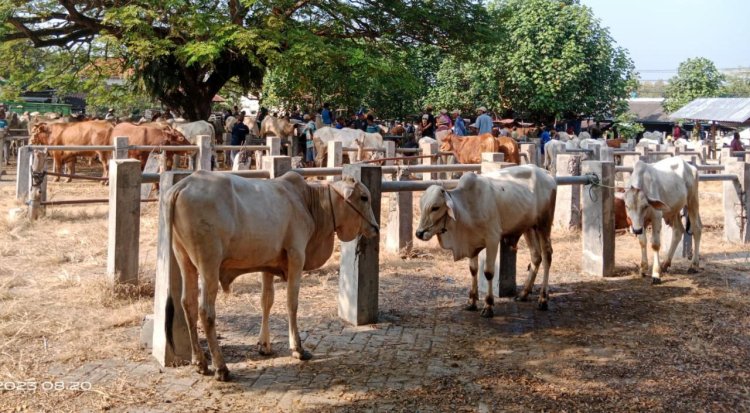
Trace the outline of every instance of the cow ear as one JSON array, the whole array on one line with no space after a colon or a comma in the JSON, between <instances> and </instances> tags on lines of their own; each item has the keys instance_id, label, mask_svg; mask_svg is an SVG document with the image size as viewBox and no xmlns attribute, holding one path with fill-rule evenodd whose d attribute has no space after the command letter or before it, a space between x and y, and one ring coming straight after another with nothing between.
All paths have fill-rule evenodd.
<instances>
[{"instance_id":1,"label":"cow ear","mask_svg":"<svg viewBox=\"0 0 750 413\"><path fill-rule=\"evenodd\" d=\"M449 193L445 192L445 200L449 217L453 219L454 220L456 220L454 208L455 208L455 205L453 200Z\"/></svg>"},{"instance_id":2,"label":"cow ear","mask_svg":"<svg viewBox=\"0 0 750 413\"><path fill-rule=\"evenodd\" d=\"M667 205L661 201L657 199L651 199L647 197L647 200L650 206L658 210L666 211L669 209Z\"/></svg>"},{"instance_id":3,"label":"cow ear","mask_svg":"<svg viewBox=\"0 0 750 413\"><path fill-rule=\"evenodd\" d=\"M350 199L354 191L354 190L353 186L348 186L348 185L343 188L343 196L346 200Z\"/></svg>"}]
</instances>

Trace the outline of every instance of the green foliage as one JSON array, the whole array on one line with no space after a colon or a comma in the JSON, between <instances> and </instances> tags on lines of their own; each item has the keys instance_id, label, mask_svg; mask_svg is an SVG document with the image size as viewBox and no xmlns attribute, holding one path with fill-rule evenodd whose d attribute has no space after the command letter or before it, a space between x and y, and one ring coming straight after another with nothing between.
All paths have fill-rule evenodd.
<instances>
[{"instance_id":1,"label":"green foliage","mask_svg":"<svg viewBox=\"0 0 750 413\"><path fill-rule=\"evenodd\" d=\"M719 95L722 97L750 97L750 71L747 71L741 74L731 75L726 76L726 81L722 86Z\"/></svg>"},{"instance_id":2,"label":"green foliage","mask_svg":"<svg viewBox=\"0 0 750 413\"><path fill-rule=\"evenodd\" d=\"M636 122L637 116L631 113L627 112L622 112L615 120L615 127L617 130L620 137L626 139L634 139L641 133L645 131L645 129L642 124Z\"/></svg>"},{"instance_id":3,"label":"green foliage","mask_svg":"<svg viewBox=\"0 0 750 413\"><path fill-rule=\"evenodd\" d=\"M719 95L724 77L715 66L713 62L705 58L700 57L688 59L679 65L677 75L669 80L669 85L666 87L664 107L669 112L674 112L687 104L696 98L705 97L716 97Z\"/></svg>"},{"instance_id":4,"label":"green foliage","mask_svg":"<svg viewBox=\"0 0 750 413\"><path fill-rule=\"evenodd\" d=\"M659 98L664 97L664 93L666 88L665 82L661 80L655 81L639 81L637 88L637 96L645 98Z\"/></svg>"}]
</instances>

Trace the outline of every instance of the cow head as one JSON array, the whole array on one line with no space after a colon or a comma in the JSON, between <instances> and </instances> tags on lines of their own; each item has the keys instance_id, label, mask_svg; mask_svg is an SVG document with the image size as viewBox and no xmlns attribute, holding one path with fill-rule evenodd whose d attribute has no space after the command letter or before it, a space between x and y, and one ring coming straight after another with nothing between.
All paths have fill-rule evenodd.
<instances>
[{"instance_id":1,"label":"cow head","mask_svg":"<svg viewBox=\"0 0 750 413\"><path fill-rule=\"evenodd\" d=\"M353 240L360 234L368 238L376 236L379 232L379 227L371 205L371 194L365 185L350 176L346 176L341 180L330 185L330 189L340 196L331 195L332 209L332 217L335 222L335 230L340 240L346 242Z\"/></svg>"},{"instance_id":2,"label":"cow head","mask_svg":"<svg viewBox=\"0 0 750 413\"><path fill-rule=\"evenodd\" d=\"M661 210L667 210L668 206L658 198L658 192L651 188L648 189L632 186L626 189L624 196L625 205L627 213L627 217L631 224L633 234L638 235L642 235L647 222L651 220L652 209Z\"/></svg>"},{"instance_id":3,"label":"cow head","mask_svg":"<svg viewBox=\"0 0 750 413\"><path fill-rule=\"evenodd\" d=\"M164 138L161 145L190 145L190 142L185 138L183 134L176 129L170 127L163 128Z\"/></svg>"},{"instance_id":4,"label":"cow head","mask_svg":"<svg viewBox=\"0 0 750 413\"><path fill-rule=\"evenodd\" d=\"M453 149L452 139L451 139L453 135L452 133L448 133L443 136L440 140L439 144L440 144L439 150L442 152L453 152L454 147Z\"/></svg>"},{"instance_id":5,"label":"cow head","mask_svg":"<svg viewBox=\"0 0 750 413\"><path fill-rule=\"evenodd\" d=\"M290 136L294 136L296 125L287 120L286 121L282 129L283 132L285 136L289 137Z\"/></svg>"},{"instance_id":6,"label":"cow head","mask_svg":"<svg viewBox=\"0 0 750 413\"><path fill-rule=\"evenodd\" d=\"M437 185L433 185L427 189L421 198L420 203L420 207L421 215L419 225L415 233L416 237L422 240L427 241L435 235L439 235L445 232L449 219L455 220L454 204L449 192Z\"/></svg>"},{"instance_id":7,"label":"cow head","mask_svg":"<svg viewBox=\"0 0 750 413\"><path fill-rule=\"evenodd\" d=\"M49 145L50 140L51 130L50 126L46 123L39 123L34 125L32 129L32 133L30 139L30 144L35 145Z\"/></svg>"}]
</instances>

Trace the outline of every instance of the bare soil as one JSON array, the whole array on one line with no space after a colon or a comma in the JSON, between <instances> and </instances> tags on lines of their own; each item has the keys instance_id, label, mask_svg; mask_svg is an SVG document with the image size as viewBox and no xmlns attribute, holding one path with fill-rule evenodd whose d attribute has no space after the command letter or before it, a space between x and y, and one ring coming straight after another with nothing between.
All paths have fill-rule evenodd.
<instances>
[{"instance_id":1,"label":"bare soil","mask_svg":"<svg viewBox=\"0 0 750 413\"><path fill-rule=\"evenodd\" d=\"M298 318L305 345L314 355L312 362L293 361L287 348L285 284L278 283L271 324L276 355L262 358L255 349L260 320L260 280L252 274L239 278L230 294L221 294L218 303L218 333L234 381L225 384L197 374L192 367L160 369L149 353L138 346L142 316L152 312L157 222L157 204L143 204L141 226L141 286L115 294L106 282L107 206L48 208L46 217L36 222L0 220L0 411L408 411L750 411L750 301L747 297L750 248L722 241L721 184L707 183L701 189L701 212L705 227L701 255L703 272L688 276L688 261L678 259L662 285L654 286L638 275L639 247L632 235L617 235L617 277L601 279L579 274L581 242L577 232L554 232L550 311L537 311L535 302L521 303L499 299L493 320L481 319L478 314L462 311L469 285L468 261L455 262L433 244L419 242L409 258L381 255L380 322L375 326L350 327L337 318L338 252L322 269L304 274ZM51 199L106 197L109 189L94 182L49 183ZM6 383L85 380L92 382L91 391L38 391L1 390ZM10 167L0 179L0 213L16 206L14 191L15 172ZM519 286L529 259L522 242L518 254Z\"/></svg>"}]
</instances>

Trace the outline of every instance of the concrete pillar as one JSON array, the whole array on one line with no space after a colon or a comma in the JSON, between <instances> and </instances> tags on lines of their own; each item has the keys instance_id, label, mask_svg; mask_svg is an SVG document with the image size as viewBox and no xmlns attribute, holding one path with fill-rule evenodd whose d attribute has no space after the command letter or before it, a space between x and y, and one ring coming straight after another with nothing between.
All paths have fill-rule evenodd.
<instances>
[{"instance_id":1,"label":"concrete pillar","mask_svg":"<svg viewBox=\"0 0 750 413\"><path fill-rule=\"evenodd\" d=\"M732 242L746 244L750 243L750 163L735 161L725 162L726 168L724 173L737 175L739 179L739 185L732 181L725 181L723 185L724 227L724 240Z\"/></svg>"},{"instance_id":2,"label":"concrete pillar","mask_svg":"<svg viewBox=\"0 0 750 413\"><path fill-rule=\"evenodd\" d=\"M263 169L269 171L270 175L270 180L281 176L285 173L291 170L291 157L287 156L267 156L263 158Z\"/></svg>"},{"instance_id":3,"label":"concrete pillar","mask_svg":"<svg viewBox=\"0 0 750 413\"><path fill-rule=\"evenodd\" d=\"M358 325L369 324L377 322L378 310L379 267L379 236L369 239L359 237L353 241L341 243L341 251L338 302L338 316L351 324ZM382 172L380 167L361 164L344 166L344 174L355 178L362 182L369 190L371 194L371 204L376 220L380 223L380 212Z\"/></svg>"},{"instance_id":4,"label":"concrete pillar","mask_svg":"<svg viewBox=\"0 0 750 413\"><path fill-rule=\"evenodd\" d=\"M634 139L628 139L627 142L627 149L630 150L634 150L636 145L636 140Z\"/></svg>"},{"instance_id":5,"label":"concrete pillar","mask_svg":"<svg viewBox=\"0 0 750 413\"><path fill-rule=\"evenodd\" d=\"M160 169L162 169L161 165L164 155L156 152L151 152L148 157L146 164L143 170L143 173L159 173ZM150 196L152 191L157 189L155 185L156 184L149 183L145 184L140 184L140 195L141 199L146 199ZM110 164L114 162L114 159Z\"/></svg>"},{"instance_id":6,"label":"concrete pillar","mask_svg":"<svg viewBox=\"0 0 750 413\"><path fill-rule=\"evenodd\" d=\"M614 149L607 146L601 146L601 148L599 148L598 160L601 162L610 162L614 163Z\"/></svg>"},{"instance_id":7,"label":"concrete pillar","mask_svg":"<svg viewBox=\"0 0 750 413\"><path fill-rule=\"evenodd\" d=\"M155 281L153 340L152 354L162 366L175 366L189 363L191 359L191 349L188 329L181 303L182 291L182 281L181 274L172 249L171 223L165 221L166 214L164 209L166 205L164 196L173 185L189 174L185 172L166 172L161 175L160 183L161 197L158 229L157 262Z\"/></svg>"},{"instance_id":8,"label":"concrete pillar","mask_svg":"<svg viewBox=\"0 0 750 413\"><path fill-rule=\"evenodd\" d=\"M113 159L128 159L128 148L129 144L128 141L128 137L115 137L114 141L115 143L115 149Z\"/></svg>"},{"instance_id":9,"label":"concrete pillar","mask_svg":"<svg viewBox=\"0 0 750 413\"><path fill-rule=\"evenodd\" d=\"M196 158L195 166L195 170L211 171L212 144L211 140L211 136L207 135L198 135L196 143L198 147L198 152Z\"/></svg>"},{"instance_id":10,"label":"concrete pillar","mask_svg":"<svg viewBox=\"0 0 750 413\"><path fill-rule=\"evenodd\" d=\"M422 158L422 165L436 165L439 163L437 157L432 157L438 153L438 143L421 143L420 146L422 156L432 156L428 157ZM422 180L433 180L438 179L438 173L422 173Z\"/></svg>"},{"instance_id":11,"label":"concrete pillar","mask_svg":"<svg viewBox=\"0 0 750 413\"><path fill-rule=\"evenodd\" d=\"M500 297L511 297L516 295L516 265L517 253L513 248L517 241L517 238L504 237L501 242L498 249L498 253L495 261L494 274L492 281L492 288L496 295ZM486 261L486 249L480 252L478 258L478 264L479 268L477 276L478 282L478 289L480 293L480 300L488 291L488 283L483 274L484 268Z\"/></svg>"},{"instance_id":12,"label":"concrete pillar","mask_svg":"<svg viewBox=\"0 0 750 413\"><path fill-rule=\"evenodd\" d=\"M507 165L513 165L513 164L504 162L504 153L491 153L481 153L481 173L485 174L500 170Z\"/></svg>"},{"instance_id":13,"label":"concrete pillar","mask_svg":"<svg viewBox=\"0 0 750 413\"><path fill-rule=\"evenodd\" d=\"M30 220L34 221L44 214L45 210L41 203L46 200L47 176L44 172L47 170L46 162L47 158L45 151L38 150L33 152L31 164L29 186L28 192L29 196L28 202L29 212L28 216Z\"/></svg>"},{"instance_id":14,"label":"concrete pillar","mask_svg":"<svg viewBox=\"0 0 750 413\"><path fill-rule=\"evenodd\" d=\"M387 252L395 254L408 255L413 246L413 193L410 191L401 191L389 193L389 200L388 223L386 229L386 233L385 248ZM402 174L397 180L404 181L409 180L410 176Z\"/></svg>"},{"instance_id":15,"label":"concrete pillar","mask_svg":"<svg viewBox=\"0 0 750 413\"><path fill-rule=\"evenodd\" d=\"M590 161L584 161L582 168L582 174L595 174L599 179L599 185L584 185L582 196L582 260L581 271L586 274L605 277L614 275L615 243L614 186L615 167L614 162Z\"/></svg>"},{"instance_id":16,"label":"concrete pillar","mask_svg":"<svg viewBox=\"0 0 750 413\"><path fill-rule=\"evenodd\" d=\"M280 156L281 142L280 138L273 136L268 136L270 137L266 137L266 145L270 147L269 154L271 156Z\"/></svg>"},{"instance_id":17,"label":"concrete pillar","mask_svg":"<svg viewBox=\"0 0 750 413\"><path fill-rule=\"evenodd\" d=\"M341 167L343 163L343 147L341 141L331 141L327 143L327 167ZM341 176L329 176L325 178L329 181L337 181L341 179Z\"/></svg>"},{"instance_id":18,"label":"concrete pillar","mask_svg":"<svg viewBox=\"0 0 750 413\"><path fill-rule=\"evenodd\" d=\"M574 229L581 229L581 223L580 197L581 189L581 185L562 185L557 188L556 204L554 220L554 227L565 230ZM582 156L577 154L558 154L556 164L557 168L557 176L577 176L581 174L581 160Z\"/></svg>"},{"instance_id":19,"label":"concrete pillar","mask_svg":"<svg viewBox=\"0 0 750 413\"><path fill-rule=\"evenodd\" d=\"M108 230L108 241L107 274L109 281L114 284L120 284L124 283L137 284L138 280L140 218L141 176L140 161L135 159L127 159L123 160L112 160L109 164L109 180L110 184Z\"/></svg>"},{"instance_id":20,"label":"concrete pillar","mask_svg":"<svg viewBox=\"0 0 750 413\"><path fill-rule=\"evenodd\" d=\"M521 164L527 163L539 166L539 163L537 155L537 145L533 143L520 143L520 152L526 154L526 158L521 157Z\"/></svg>"},{"instance_id":21,"label":"concrete pillar","mask_svg":"<svg viewBox=\"0 0 750 413\"><path fill-rule=\"evenodd\" d=\"M730 148L722 148L720 154L720 164L725 164L732 159L731 152L732 152Z\"/></svg>"},{"instance_id":22,"label":"concrete pillar","mask_svg":"<svg viewBox=\"0 0 750 413\"><path fill-rule=\"evenodd\" d=\"M396 157L396 146L395 142L390 140L383 141L385 152L383 157L387 159ZM391 160L383 162L386 165L394 165L395 161Z\"/></svg>"},{"instance_id":23,"label":"concrete pillar","mask_svg":"<svg viewBox=\"0 0 750 413\"><path fill-rule=\"evenodd\" d=\"M31 164L32 154L28 146L21 146L18 151L18 157L16 175L16 200L23 202L27 201L31 179Z\"/></svg>"}]
</instances>

